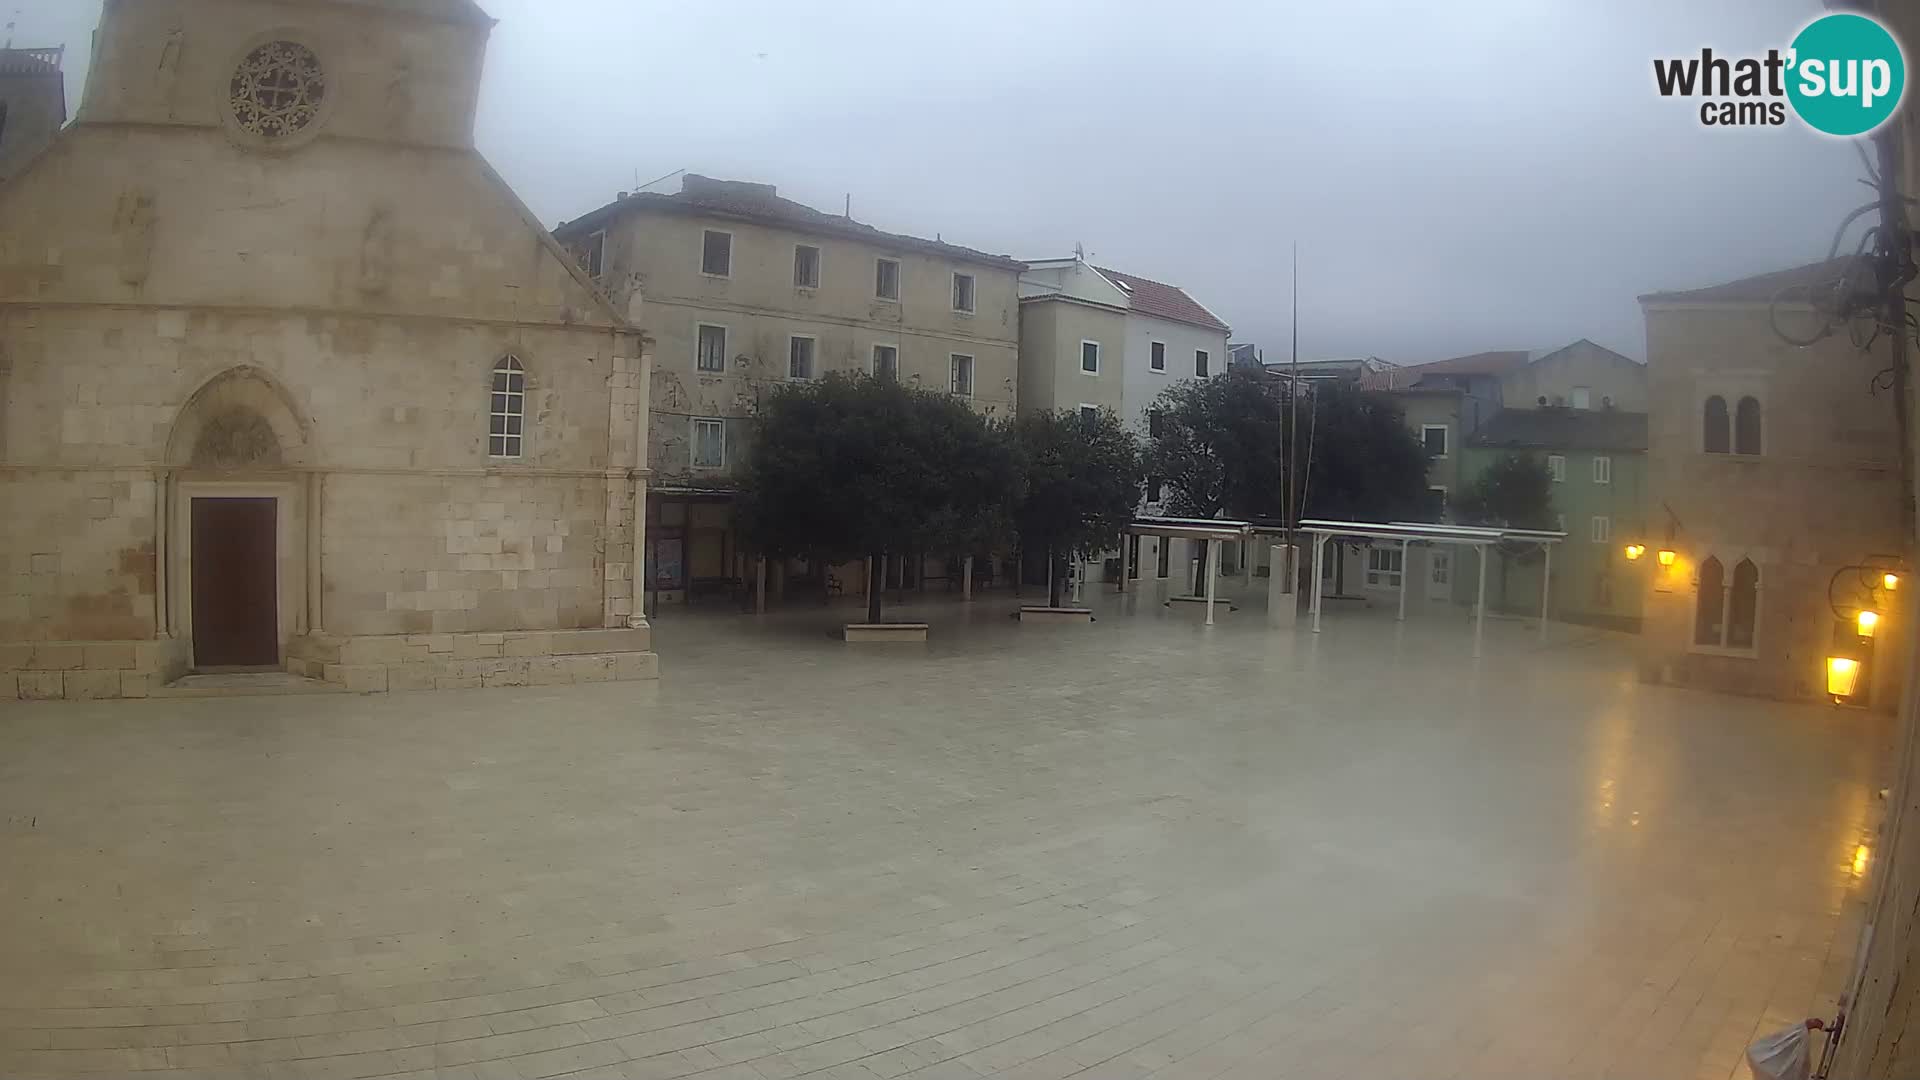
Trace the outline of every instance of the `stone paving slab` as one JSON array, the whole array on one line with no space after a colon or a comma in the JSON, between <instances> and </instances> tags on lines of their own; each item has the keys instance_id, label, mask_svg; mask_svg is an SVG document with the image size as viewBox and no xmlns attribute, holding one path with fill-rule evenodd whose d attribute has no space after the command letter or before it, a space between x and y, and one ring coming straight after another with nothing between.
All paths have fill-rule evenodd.
<instances>
[{"instance_id":1,"label":"stone paving slab","mask_svg":"<svg viewBox=\"0 0 1920 1080\"><path fill-rule=\"evenodd\" d=\"M0 1076L361 1077L893 1078L1631 1077L1729 1080L1755 1031L1830 1009L1851 958L1862 889L1851 858L1873 830L1890 729L1869 714L1747 701L1637 685L1620 637L1490 622L1486 660L1473 662L1465 619L1394 621L1374 610L1330 616L1324 635L1267 633L1263 614L1206 627L1148 597L1088 593L1096 624L1019 626L1013 596L887 607L933 628L925 648L854 652L831 636L857 604L755 617L675 612L655 622L662 682L347 696L3 704L0 724Z\"/></svg>"}]
</instances>

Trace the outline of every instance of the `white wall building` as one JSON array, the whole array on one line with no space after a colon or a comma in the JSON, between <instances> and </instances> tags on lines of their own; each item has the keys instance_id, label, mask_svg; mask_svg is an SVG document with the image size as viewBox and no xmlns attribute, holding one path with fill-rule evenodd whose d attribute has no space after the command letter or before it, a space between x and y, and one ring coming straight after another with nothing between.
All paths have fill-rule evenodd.
<instances>
[{"instance_id":1,"label":"white wall building","mask_svg":"<svg viewBox=\"0 0 1920 1080\"><path fill-rule=\"evenodd\" d=\"M1179 287L1092 264L1077 256L1032 261L1020 281L1020 409L1111 408L1144 439L1149 435L1148 406L1162 391L1181 380L1222 375L1228 366L1229 325ZM1128 562L1137 579L1166 578L1172 591L1184 593L1191 561L1198 555L1197 542L1141 537ZM1142 512L1160 513L1150 488ZM1097 579L1101 565L1097 561L1082 571ZM1229 552L1227 566L1238 554Z\"/></svg>"}]
</instances>

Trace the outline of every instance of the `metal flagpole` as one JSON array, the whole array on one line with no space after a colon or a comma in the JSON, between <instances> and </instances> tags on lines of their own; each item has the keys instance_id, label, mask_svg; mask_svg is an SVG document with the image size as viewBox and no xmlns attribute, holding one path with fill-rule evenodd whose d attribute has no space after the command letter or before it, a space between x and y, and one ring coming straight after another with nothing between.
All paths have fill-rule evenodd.
<instances>
[{"instance_id":1,"label":"metal flagpole","mask_svg":"<svg viewBox=\"0 0 1920 1080\"><path fill-rule=\"evenodd\" d=\"M1292 309L1291 322L1292 344L1289 391L1289 412L1287 462L1287 485L1285 505L1289 562L1298 563L1297 531L1303 508L1296 503L1298 490L1296 484L1298 395L1300 391L1298 365L1298 274L1297 241L1292 244L1292 271L1291 275ZM1290 566L1288 571L1294 575L1294 581L1289 583L1290 591L1297 582L1297 567Z\"/></svg>"}]
</instances>

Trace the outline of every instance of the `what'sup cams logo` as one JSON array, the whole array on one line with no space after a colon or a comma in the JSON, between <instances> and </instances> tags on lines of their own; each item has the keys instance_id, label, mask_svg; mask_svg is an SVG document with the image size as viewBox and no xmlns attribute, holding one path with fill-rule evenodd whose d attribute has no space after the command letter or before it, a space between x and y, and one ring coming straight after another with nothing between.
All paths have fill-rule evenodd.
<instances>
[{"instance_id":1,"label":"what'sup cams logo","mask_svg":"<svg viewBox=\"0 0 1920 1080\"><path fill-rule=\"evenodd\" d=\"M1788 107L1814 130L1846 138L1872 132L1893 115L1903 99L1906 82L1905 58L1897 39L1875 19L1854 12L1823 16L1804 27L1785 51L1770 48L1764 57L1726 58L1704 47L1698 57L1653 60L1655 82L1661 97L1700 98L1699 122L1711 127L1778 126L1786 124Z\"/></svg>"}]
</instances>

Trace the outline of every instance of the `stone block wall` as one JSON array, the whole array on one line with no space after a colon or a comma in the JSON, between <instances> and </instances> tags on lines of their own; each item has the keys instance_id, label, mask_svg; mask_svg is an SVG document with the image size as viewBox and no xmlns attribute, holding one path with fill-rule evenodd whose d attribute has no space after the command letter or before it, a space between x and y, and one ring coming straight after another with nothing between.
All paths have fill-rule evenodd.
<instances>
[{"instance_id":1,"label":"stone block wall","mask_svg":"<svg viewBox=\"0 0 1920 1080\"><path fill-rule=\"evenodd\" d=\"M146 470L0 470L0 574L0 641L29 641L151 638L155 629L155 483Z\"/></svg>"},{"instance_id":2,"label":"stone block wall","mask_svg":"<svg viewBox=\"0 0 1920 1080\"><path fill-rule=\"evenodd\" d=\"M604 478L500 475L448 476L334 474L326 477L322 531L323 612L317 623L329 632L348 635L414 634L594 627L602 626L606 493Z\"/></svg>"},{"instance_id":3,"label":"stone block wall","mask_svg":"<svg viewBox=\"0 0 1920 1080\"><path fill-rule=\"evenodd\" d=\"M289 652L288 671L360 692L371 692L562 684L658 678L658 660L650 649L650 630L642 628L391 635L363 637L315 635L295 640Z\"/></svg>"},{"instance_id":4,"label":"stone block wall","mask_svg":"<svg viewBox=\"0 0 1920 1080\"><path fill-rule=\"evenodd\" d=\"M79 700L109 698L142 698L184 674L188 661L187 643L177 638L146 641L72 641L29 643L0 642L0 700Z\"/></svg>"}]
</instances>

